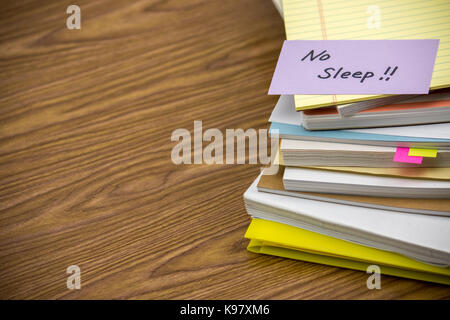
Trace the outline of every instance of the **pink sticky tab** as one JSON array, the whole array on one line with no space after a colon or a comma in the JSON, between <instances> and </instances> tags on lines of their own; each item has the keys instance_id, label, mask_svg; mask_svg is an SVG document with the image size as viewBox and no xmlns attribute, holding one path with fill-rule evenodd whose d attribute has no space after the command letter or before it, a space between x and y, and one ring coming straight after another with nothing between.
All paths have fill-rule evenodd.
<instances>
[{"instance_id":1,"label":"pink sticky tab","mask_svg":"<svg viewBox=\"0 0 450 320\"><path fill-rule=\"evenodd\" d=\"M394 156L393 161L396 162L408 163L421 164L423 159L423 157L417 156L410 156L408 155L409 151L409 148L399 147L398 147Z\"/></svg>"}]
</instances>

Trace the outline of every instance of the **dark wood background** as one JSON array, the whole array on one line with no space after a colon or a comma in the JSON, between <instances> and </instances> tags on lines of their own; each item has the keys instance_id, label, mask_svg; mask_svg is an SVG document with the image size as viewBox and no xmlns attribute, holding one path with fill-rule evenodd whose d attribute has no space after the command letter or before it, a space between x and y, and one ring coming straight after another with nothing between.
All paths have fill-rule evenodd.
<instances>
[{"instance_id":1,"label":"dark wood background","mask_svg":"<svg viewBox=\"0 0 450 320\"><path fill-rule=\"evenodd\" d=\"M450 298L450 288L423 282L382 276L382 290L367 290L366 273L246 252L247 240L243 237L249 222L241 196L259 172L259 165L174 165L171 161L171 132L177 128L193 129L193 120L203 120L203 128L267 128L267 120L278 97L266 95L284 35L282 20L270 0L86 1L76 1L82 12L82 30L66 29L66 8L74 1L1 1L0 22L0 298L117 299L239 299ZM81 290L66 289L66 268L73 263L81 267Z\"/></svg>"}]
</instances>

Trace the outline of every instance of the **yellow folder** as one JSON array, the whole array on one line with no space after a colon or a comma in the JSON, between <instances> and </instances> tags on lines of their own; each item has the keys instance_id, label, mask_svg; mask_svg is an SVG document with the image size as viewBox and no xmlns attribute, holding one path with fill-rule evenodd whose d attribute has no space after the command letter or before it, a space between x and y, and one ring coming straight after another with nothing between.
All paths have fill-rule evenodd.
<instances>
[{"instance_id":1,"label":"yellow folder","mask_svg":"<svg viewBox=\"0 0 450 320\"><path fill-rule=\"evenodd\" d=\"M306 230L288 225L261 219L252 219L245 236L250 242L247 249L252 252L272 255L311 262L358 270L366 271L368 266L375 265L380 266L381 276L383 274L450 285L450 268L434 266L414 260L403 255L360 245Z\"/></svg>"}]
</instances>

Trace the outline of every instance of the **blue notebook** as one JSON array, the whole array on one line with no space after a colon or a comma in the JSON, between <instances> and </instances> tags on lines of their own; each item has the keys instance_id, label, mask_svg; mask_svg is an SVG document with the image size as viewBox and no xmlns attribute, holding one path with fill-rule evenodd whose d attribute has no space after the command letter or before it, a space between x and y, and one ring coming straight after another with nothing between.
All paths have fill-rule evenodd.
<instances>
[{"instance_id":1,"label":"blue notebook","mask_svg":"<svg viewBox=\"0 0 450 320\"><path fill-rule=\"evenodd\" d=\"M306 140L325 141L329 142L350 143L372 145L391 146L396 147L400 146L404 147L441 148L447 149L450 148L450 139L443 139L427 138L400 136L379 134L355 132L347 130L306 131L301 125L286 124L272 121L269 133L273 134L274 130L278 130L280 138Z\"/></svg>"}]
</instances>

